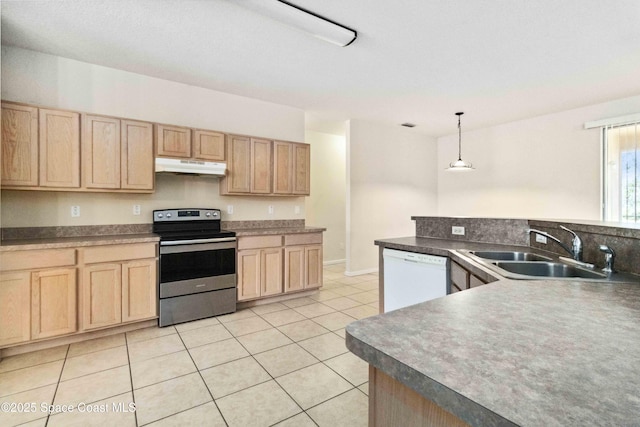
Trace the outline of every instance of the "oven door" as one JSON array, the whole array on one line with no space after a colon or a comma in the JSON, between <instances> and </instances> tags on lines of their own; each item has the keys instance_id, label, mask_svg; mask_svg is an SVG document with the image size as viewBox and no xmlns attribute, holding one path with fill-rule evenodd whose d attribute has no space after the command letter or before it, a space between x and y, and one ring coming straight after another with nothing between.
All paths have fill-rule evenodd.
<instances>
[{"instance_id":1,"label":"oven door","mask_svg":"<svg viewBox=\"0 0 640 427\"><path fill-rule=\"evenodd\" d=\"M160 298L165 298L234 287L236 283L236 240L210 243L161 242L160 251Z\"/></svg>"}]
</instances>

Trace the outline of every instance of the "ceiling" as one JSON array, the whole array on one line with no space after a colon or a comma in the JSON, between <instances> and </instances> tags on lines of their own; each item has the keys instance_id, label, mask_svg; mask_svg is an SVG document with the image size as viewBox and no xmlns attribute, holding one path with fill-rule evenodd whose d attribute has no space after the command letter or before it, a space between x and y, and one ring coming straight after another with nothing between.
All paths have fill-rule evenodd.
<instances>
[{"instance_id":1,"label":"ceiling","mask_svg":"<svg viewBox=\"0 0 640 427\"><path fill-rule=\"evenodd\" d=\"M297 5L358 31L358 39L348 47L336 47L258 14L251 7L252 0L32 0L26 1L2 0L2 44L9 45L304 109L309 129L339 133L343 120L362 119L397 125L408 121L419 125L413 131L435 136L457 132L455 111L464 111L463 129L468 130L640 94L640 3L636 0L400 0L288 0Z\"/></svg>"}]
</instances>

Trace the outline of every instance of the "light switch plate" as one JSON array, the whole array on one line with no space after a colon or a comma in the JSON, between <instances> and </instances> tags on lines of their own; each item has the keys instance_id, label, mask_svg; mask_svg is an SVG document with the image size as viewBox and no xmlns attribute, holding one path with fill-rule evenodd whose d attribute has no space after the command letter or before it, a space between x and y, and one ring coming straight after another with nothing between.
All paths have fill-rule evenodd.
<instances>
[{"instance_id":1,"label":"light switch plate","mask_svg":"<svg viewBox=\"0 0 640 427\"><path fill-rule=\"evenodd\" d=\"M233 214L234 210L234 209L233 205L227 205L227 214Z\"/></svg>"},{"instance_id":2,"label":"light switch plate","mask_svg":"<svg viewBox=\"0 0 640 427\"><path fill-rule=\"evenodd\" d=\"M453 235L465 235L465 227L461 226L452 226L452 231L451 231Z\"/></svg>"},{"instance_id":3,"label":"light switch plate","mask_svg":"<svg viewBox=\"0 0 640 427\"><path fill-rule=\"evenodd\" d=\"M294 208L294 213L296 214L300 214L300 207L301 206L297 205Z\"/></svg>"},{"instance_id":4,"label":"light switch plate","mask_svg":"<svg viewBox=\"0 0 640 427\"><path fill-rule=\"evenodd\" d=\"M274 207L273 205L269 205L268 208L268 214L272 215L273 213L274 215Z\"/></svg>"}]
</instances>

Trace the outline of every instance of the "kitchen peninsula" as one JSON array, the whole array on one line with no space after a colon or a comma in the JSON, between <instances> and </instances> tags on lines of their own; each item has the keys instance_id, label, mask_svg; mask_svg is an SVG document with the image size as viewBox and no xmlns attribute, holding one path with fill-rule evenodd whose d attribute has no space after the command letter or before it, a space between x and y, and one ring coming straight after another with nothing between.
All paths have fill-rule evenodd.
<instances>
[{"instance_id":1,"label":"kitchen peninsula","mask_svg":"<svg viewBox=\"0 0 640 427\"><path fill-rule=\"evenodd\" d=\"M501 278L495 282L353 323L346 328L346 347L370 364L370 425L471 425L475 426L636 425L640 411L637 389L640 377L640 285L636 283L590 282L580 280L513 280ZM448 241L442 237L411 237L376 241L382 247L393 247L435 254L451 253L446 246L472 247L495 246L500 233L509 245L514 245L521 234L518 230L534 221L465 219L471 236L485 236L485 242ZM588 230L598 239L611 240L614 233L620 247L637 245L637 230L606 229L606 224L582 224L584 233ZM440 224L461 220L448 218L428 219L418 218L415 229L425 231L426 222L441 223L430 230L449 228ZM498 225L503 233L486 232ZM481 227L485 232L476 234Z\"/></svg>"}]
</instances>

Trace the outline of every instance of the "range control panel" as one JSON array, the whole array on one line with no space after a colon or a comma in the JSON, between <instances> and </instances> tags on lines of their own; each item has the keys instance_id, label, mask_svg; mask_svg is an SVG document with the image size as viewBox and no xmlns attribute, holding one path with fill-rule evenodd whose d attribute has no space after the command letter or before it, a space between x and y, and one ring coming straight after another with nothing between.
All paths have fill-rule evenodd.
<instances>
[{"instance_id":1,"label":"range control panel","mask_svg":"<svg viewBox=\"0 0 640 427\"><path fill-rule=\"evenodd\" d=\"M221 220L221 213L219 209L168 209L166 210L155 210L153 213L153 218L154 222L180 221L201 220L199 221L208 220Z\"/></svg>"}]
</instances>

